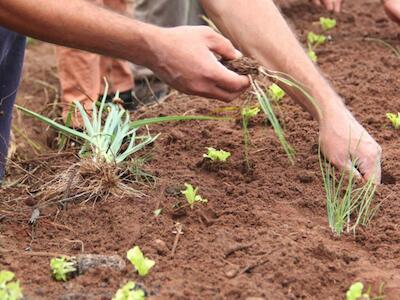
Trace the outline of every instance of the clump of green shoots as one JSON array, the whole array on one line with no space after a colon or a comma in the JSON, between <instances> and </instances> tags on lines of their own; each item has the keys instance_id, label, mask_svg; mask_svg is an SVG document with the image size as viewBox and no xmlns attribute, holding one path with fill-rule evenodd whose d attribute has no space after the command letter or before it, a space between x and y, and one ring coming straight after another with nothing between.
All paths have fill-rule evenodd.
<instances>
[{"instance_id":1,"label":"clump of green shoots","mask_svg":"<svg viewBox=\"0 0 400 300\"><path fill-rule=\"evenodd\" d=\"M386 116L388 118L392 125L394 129L399 129L400 127L400 113L394 114L396 113L387 113Z\"/></svg>"},{"instance_id":2,"label":"clump of green shoots","mask_svg":"<svg viewBox=\"0 0 400 300\"><path fill-rule=\"evenodd\" d=\"M379 292L378 296L375 297L371 296L371 287L369 287L367 291L364 292L364 286L362 282L357 282L353 284L352 284L346 293L346 300L361 300L359 299L366 300L381 300L385 298L385 296L383 296L383 292L384 284L380 284Z\"/></svg>"},{"instance_id":3,"label":"clump of green shoots","mask_svg":"<svg viewBox=\"0 0 400 300\"><path fill-rule=\"evenodd\" d=\"M246 106L241 109L242 121L242 126L244 145L244 151L245 161L248 169L250 169L249 156L249 148L250 136L248 128L249 124L251 118L257 116L261 109L257 106L253 107L249 106Z\"/></svg>"},{"instance_id":4,"label":"clump of green shoots","mask_svg":"<svg viewBox=\"0 0 400 300\"><path fill-rule=\"evenodd\" d=\"M69 260L65 257L62 257L58 258L52 258L50 261L50 265L52 273L53 276L55 280L60 281L67 281L69 278L70 274L75 272L77 271L75 262Z\"/></svg>"},{"instance_id":5,"label":"clump of green shoots","mask_svg":"<svg viewBox=\"0 0 400 300\"><path fill-rule=\"evenodd\" d=\"M268 94L271 99L276 102L279 102L285 95L285 91L278 86L277 84L273 83L268 88Z\"/></svg>"},{"instance_id":6,"label":"clump of green shoots","mask_svg":"<svg viewBox=\"0 0 400 300\"><path fill-rule=\"evenodd\" d=\"M336 19L323 17L320 17L319 22L321 26L324 31L328 31L331 30L336 27L337 23Z\"/></svg>"},{"instance_id":7,"label":"clump of green shoots","mask_svg":"<svg viewBox=\"0 0 400 300\"><path fill-rule=\"evenodd\" d=\"M223 149L217 150L212 147L208 147L207 150L207 154L203 154L203 157L212 160L210 161L225 162L231 155L231 153L227 151L221 150Z\"/></svg>"},{"instance_id":8,"label":"clump of green shoots","mask_svg":"<svg viewBox=\"0 0 400 300\"><path fill-rule=\"evenodd\" d=\"M152 260L144 256L144 255L138 246L135 246L127 252L127 257L129 261L130 261L137 271L139 275L143 277L147 275L152 267L155 265L155 261Z\"/></svg>"},{"instance_id":9,"label":"clump of green shoots","mask_svg":"<svg viewBox=\"0 0 400 300\"><path fill-rule=\"evenodd\" d=\"M15 280L15 276L14 273L6 270L2 270L1 272L0 270L0 299L3 300L19 300L23 299L22 288L21 290L20 284L18 280Z\"/></svg>"},{"instance_id":10,"label":"clump of green shoots","mask_svg":"<svg viewBox=\"0 0 400 300\"><path fill-rule=\"evenodd\" d=\"M307 43L308 49L307 54L309 57L313 62L317 62L318 58L315 51L317 47L323 44L327 41L327 37L324 35L315 34L314 32L309 32L307 36Z\"/></svg>"},{"instance_id":11,"label":"clump of green shoots","mask_svg":"<svg viewBox=\"0 0 400 300\"><path fill-rule=\"evenodd\" d=\"M184 184L186 188L186 189L180 192L185 196L185 197L191 209L193 209L195 204L198 203L206 203L209 201L206 199L204 199L197 193L199 188L198 187L194 188L191 184L186 183Z\"/></svg>"},{"instance_id":12,"label":"clump of green shoots","mask_svg":"<svg viewBox=\"0 0 400 300\"><path fill-rule=\"evenodd\" d=\"M112 300L145 300L145 293L143 290L136 286L136 282L130 281L127 283L117 291Z\"/></svg>"},{"instance_id":13,"label":"clump of green shoots","mask_svg":"<svg viewBox=\"0 0 400 300\"><path fill-rule=\"evenodd\" d=\"M374 199L376 188L373 176L362 186L358 188L356 186L356 160L351 161L351 167L346 179L346 175L344 171L337 175L335 169L331 164L321 157L321 153L319 153L320 167L323 178L324 188L326 196L326 202L328 221L331 231L340 236L345 232L349 233L352 228L354 234L359 225L367 226L375 214L379 206L371 207Z\"/></svg>"}]
</instances>

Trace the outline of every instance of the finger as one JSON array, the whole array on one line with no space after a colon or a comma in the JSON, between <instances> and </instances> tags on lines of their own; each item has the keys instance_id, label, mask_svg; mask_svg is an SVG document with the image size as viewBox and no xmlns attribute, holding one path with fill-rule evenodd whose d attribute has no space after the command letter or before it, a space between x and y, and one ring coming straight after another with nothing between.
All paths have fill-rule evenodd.
<instances>
[{"instance_id":1,"label":"finger","mask_svg":"<svg viewBox=\"0 0 400 300\"><path fill-rule=\"evenodd\" d=\"M376 152L378 153L369 160L365 159L360 160L358 166L359 169L362 175L365 180L369 180L372 179L376 184L380 184L381 182L381 161L380 152L378 151Z\"/></svg>"},{"instance_id":2,"label":"finger","mask_svg":"<svg viewBox=\"0 0 400 300\"><path fill-rule=\"evenodd\" d=\"M208 45L209 49L218 54L223 58L228 60L232 60L240 58L243 56L241 52L237 50L229 40L221 35L211 30L211 32L207 32L208 36Z\"/></svg>"},{"instance_id":3,"label":"finger","mask_svg":"<svg viewBox=\"0 0 400 300\"><path fill-rule=\"evenodd\" d=\"M338 13L341 11L342 0L336 0L334 3L334 10L337 14Z\"/></svg>"},{"instance_id":4,"label":"finger","mask_svg":"<svg viewBox=\"0 0 400 300\"><path fill-rule=\"evenodd\" d=\"M334 6L333 3L333 1L331 0L324 0L324 4L326 8L330 11L332 11Z\"/></svg>"},{"instance_id":5,"label":"finger","mask_svg":"<svg viewBox=\"0 0 400 300\"><path fill-rule=\"evenodd\" d=\"M313 0L313 3L318 6L321 6L322 4L320 0Z\"/></svg>"},{"instance_id":6,"label":"finger","mask_svg":"<svg viewBox=\"0 0 400 300\"><path fill-rule=\"evenodd\" d=\"M199 96L220 100L226 102L230 102L235 99L239 97L241 93L239 92L229 92L215 85L211 82L209 88L205 89L207 91L198 93Z\"/></svg>"},{"instance_id":7,"label":"finger","mask_svg":"<svg viewBox=\"0 0 400 300\"><path fill-rule=\"evenodd\" d=\"M356 179L357 180L362 180L362 178L363 178L361 174L355 167L354 163L350 160L348 160L344 165L339 168L344 171L348 174L352 174Z\"/></svg>"}]
</instances>

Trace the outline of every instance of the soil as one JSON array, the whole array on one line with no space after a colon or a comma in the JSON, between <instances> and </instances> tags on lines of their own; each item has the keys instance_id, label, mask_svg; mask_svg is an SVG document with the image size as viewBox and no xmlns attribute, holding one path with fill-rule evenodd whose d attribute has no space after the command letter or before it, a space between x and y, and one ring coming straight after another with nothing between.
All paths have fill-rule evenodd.
<instances>
[{"instance_id":1,"label":"soil","mask_svg":"<svg viewBox=\"0 0 400 300\"><path fill-rule=\"evenodd\" d=\"M35 155L26 140L17 136L17 155L9 171L9 182L24 177L23 182L0 192L0 269L12 270L21 282L27 299L109 299L122 284L129 280L140 282L153 299L343 299L347 288L355 281L362 280L366 286L371 285L375 293L381 283L385 283L386 300L400 299L400 203L397 196L400 188L399 133L388 125L385 113L400 111L399 59L389 50L376 43L364 41L364 37L377 37L399 47L399 27L388 20L378 1L346 1L342 15L338 16L338 27L330 32L332 40L317 51L320 69L330 80L358 119L383 147L383 183L378 190L376 201L382 203L378 213L368 228L360 228L356 235L347 235L337 239L327 225L324 196L317 154L318 131L316 122L288 97L283 100L281 116L289 141L297 151L296 164L292 167L270 128L261 116L257 117L250 128L252 144L250 150L252 172L244 172L242 136L240 125L234 122L198 122L172 123L152 126L150 131L163 133L148 151L151 158L144 169L157 177L154 184L141 187L146 197L109 197L101 201L48 206L42 209L33 226L27 223L39 201L30 188L77 161L76 156L70 153L57 154L42 146L40 156ZM138 244L145 254L157 262L147 277L140 279L129 264L123 271L102 269L95 269L64 283L55 282L50 275L49 260L53 255L62 254L73 256L81 253L125 256L127 250ZM18 101L40 111L53 102L56 95L46 97L32 78L40 78L57 87L54 75L54 59L51 46L44 44L31 45L27 55L27 64ZM134 118L175 114L210 114L224 106L220 102L180 95L171 97L160 105L137 112ZM310 6L308 1L294 1L292 7L284 10L304 43L308 30L318 31L318 18L328 14ZM183 201L179 191L186 181L200 188L200 194L209 200L207 205L198 205L193 209L176 209L175 204ZM201 156L209 146L230 151L232 155L228 163L214 168L204 167ZM17 119L27 135L35 142L46 145L47 137L39 123L20 115ZM172 254L178 222L183 231ZM163 211L156 217L153 212L160 207ZM240 105L243 100L238 99L232 105Z\"/></svg>"}]
</instances>

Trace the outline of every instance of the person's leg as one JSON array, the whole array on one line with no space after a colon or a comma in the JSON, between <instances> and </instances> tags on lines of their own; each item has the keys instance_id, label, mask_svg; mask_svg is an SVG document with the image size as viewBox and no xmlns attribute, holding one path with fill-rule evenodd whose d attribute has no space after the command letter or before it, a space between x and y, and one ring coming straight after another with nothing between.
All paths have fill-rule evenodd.
<instances>
[{"instance_id":1,"label":"person's leg","mask_svg":"<svg viewBox=\"0 0 400 300\"><path fill-rule=\"evenodd\" d=\"M114 94L118 91L123 94L124 97L122 99L126 102L132 102L132 98L131 94L134 86L134 80L132 71L129 62L117 59L105 57L101 57L100 62L100 71L101 93L105 92L104 91L104 76L106 79L110 87L109 94ZM124 0L104 0L104 5L109 8L113 10L122 14L127 14L128 3Z\"/></svg>"},{"instance_id":2,"label":"person's leg","mask_svg":"<svg viewBox=\"0 0 400 300\"><path fill-rule=\"evenodd\" d=\"M383 4L384 4L384 8L387 14L390 18L391 19L399 24L400 24L400 0L382 0Z\"/></svg>"},{"instance_id":3,"label":"person's leg","mask_svg":"<svg viewBox=\"0 0 400 300\"><path fill-rule=\"evenodd\" d=\"M26 42L24 37L0 27L0 185L4 176L9 143L11 129L12 113L18 86L20 79Z\"/></svg>"}]
</instances>

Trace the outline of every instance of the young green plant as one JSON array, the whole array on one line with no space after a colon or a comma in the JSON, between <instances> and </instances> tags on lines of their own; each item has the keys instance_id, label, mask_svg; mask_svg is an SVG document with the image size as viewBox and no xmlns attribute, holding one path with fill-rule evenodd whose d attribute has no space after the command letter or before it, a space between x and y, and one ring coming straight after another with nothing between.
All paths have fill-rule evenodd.
<instances>
[{"instance_id":1,"label":"young green plant","mask_svg":"<svg viewBox=\"0 0 400 300\"><path fill-rule=\"evenodd\" d=\"M353 284L352 284L346 293L346 300L381 300L385 298L383 294L383 289L384 285L382 283L379 289L379 293L378 296L374 297L371 296L371 287L369 287L367 291L364 292L364 286L362 282L357 282Z\"/></svg>"},{"instance_id":2,"label":"young green plant","mask_svg":"<svg viewBox=\"0 0 400 300\"><path fill-rule=\"evenodd\" d=\"M21 290L20 284L18 280L15 280L15 275L11 272L6 270L2 270L1 272L0 270L0 299L3 300L19 300L23 299L22 288Z\"/></svg>"},{"instance_id":3,"label":"young green plant","mask_svg":"<svg viewBox=\"0 0 400 300\"><path fill-rule=\"evenodd\" d=\"M249 150L250 136L248 128L249 124L251 118L257 116L261 109L257 106L253 107L248 106L244 106L241 111L242 119L242 129L243 133L244 149L244 156L247 168L248 169L250 169L249 154Z\"/></svg>"},{"instance_id":4,"label":"young green plant","mask_svg":"<svg viewBox=\"0 0 400 300\"><path fill-rule=\"evenodd\" d=\"M231 155L231 153L223 150L222 149L218 150L212 147L208 147L207 150L207 154L203 154L203 157L212 160L210 161L222 162L226 162L226 161Z\"/></svg>"},{"instance_id":5,"label":"young green plant","mask_svg":"<svg viewBox=\"0 0 400 300\"><path fill-rule=\"evenodd\" d=\"M336 27L337 23L336 19L323 17L320 17L319 21L320 25L324 31L329 31Z\"/></svg>"},{"instance_id":6,"label":"young green plant","mask_svg":"<svg viewBox=\"0 0 400 300\"><path fill-rule=\"evenodd\" d=\"M325 35L322 35L316 34L313 32L309 32L307 36L307 43L308 49L307 54L309 57L313 62L317 62L318 58L316 52L315 52L317 48L318 47L326 42L327 38Z\"/></svg>"},{"instance_id":7,"label":"young green plant","mask_svg":"<svg viewBox=\"0 0 400 300\"><path fill-rule=\"evenodd\" d=\"M199 194L197 194L199 188L198 187L194 188L191 184L186 183L184 184L186 188L186 189L180 192L185 196L185 197L191 209L193 209L195 204L198 203L207 203L208 201L207 199L203 199Z\"/></svg>"},{"instance_id":8,"label":"young green plant","mask_svg":"<svg viewBox=\"0 0 400 300\"><path fill-rule=\"evenodd\" d=\"M335 168L323 157L319 150L319 155L320 167L323 179L324 188L326 197L326 206L329 226L336 235L340 236L345 232L349 233L352 228L354 234L359 225L367 226L375 214L379 206L372 208L372 204L374 199L376 188L373 176L364 185L359 188L356 187L357 178L355 173L356 167L356 161L352 160L350 168L347 176L343 170L340 174L336 174Z\"/></svg>"},{"instance_id":9,"label":"young green plant","mask_svg":"<svg viewBox=\"0 0 400 300\"><path fill-rule=\"evenodd\" d=\"M284 90L280 88L277 84L273 83L268 88L268 94L271 99L276 102L278 102L286 95Z\"/></svg>"},{"instance_id":10,"label":"young green plant","mask_svg":"<svg viewBox=\"0 0 400 300\"><path fill-rule=\"evenodd\" d=\"M76 272L77 271L75 262L70 261L65 257L61 257L59 258L52 258L50 261L50 265L52 273L53 276L55 280L60 281L67 281L72 273Z\"/></svg>"},{"instance_id":11,"label":"young green plant","mask_svg":"<svg viewBox=\"0 0 400 300\"><path fill-rule=\"evenodd\" d=\"M135 282L129 281L131 282L128 282L122 287L118 290L112 299L113 300L144 300L146 299L144 291L138 287L137 287Z\"/></svg>"},{"instance_id":12,"label":"young green plant","mask_svg":"<svg viewBox=\"0 0 400 300\"><path fill-rule=\"evenodd\" d=\"M400 127L400 113L394 114L396 113L387 113L386 116L391 123L394 129L399 129Z\"/></svg>"},{"instance_id":13,"label":"young green plant","mask_svg":"<svg viewBox=\"0 0 400 300\"><path fill-rule=\"evenodd\" d=\"M127 252L127 257L129 261L130 261L137 271L139 275L143 277L147 275L152 267L155 265L155 261L152 260L144 256L144 255L138 246L135 246Z\"/></svg>"}]
</instances>

